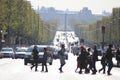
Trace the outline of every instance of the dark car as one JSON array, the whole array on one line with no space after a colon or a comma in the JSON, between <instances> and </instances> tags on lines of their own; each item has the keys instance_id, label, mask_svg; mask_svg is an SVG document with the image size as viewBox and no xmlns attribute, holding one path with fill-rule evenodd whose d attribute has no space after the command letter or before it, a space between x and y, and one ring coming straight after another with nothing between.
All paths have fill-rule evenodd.
<instances>
[{"instance_id":1,"label":"dark car","mask_svg":"<svg viewBox=\"0 0 120 80\"><path fill-rule=\"evenodd\" d=\"M34 46L32 46L28 48L25 55L24 60L24 65L27 65L28 63L32 63L31 54ZM45 45L37 45L38 53L39 51L38 57L39 55L38 62L38 63L42 63L43 56L44 52L44 48L49 46ZM48 51L48 55L47 64L48 62L51 66L53 62L53 57L51 53L49 52Z\"/></svg>"}]
</instances>

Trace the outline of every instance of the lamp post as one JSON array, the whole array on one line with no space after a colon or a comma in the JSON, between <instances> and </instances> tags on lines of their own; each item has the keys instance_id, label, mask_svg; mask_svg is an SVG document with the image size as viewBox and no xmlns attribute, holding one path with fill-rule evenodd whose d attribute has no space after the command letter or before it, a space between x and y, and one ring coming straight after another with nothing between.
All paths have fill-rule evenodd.
<instances>
[{"instance_id":1,"label":"lamp post","mask_svg":"<svg viewBox=\"0 0 120 80\"><path fill-rule=\"evenodd\" d=\"M102 48L104 51L104 38L105 30L105 26L102 26Z\"/></svg>"}]
</instances>

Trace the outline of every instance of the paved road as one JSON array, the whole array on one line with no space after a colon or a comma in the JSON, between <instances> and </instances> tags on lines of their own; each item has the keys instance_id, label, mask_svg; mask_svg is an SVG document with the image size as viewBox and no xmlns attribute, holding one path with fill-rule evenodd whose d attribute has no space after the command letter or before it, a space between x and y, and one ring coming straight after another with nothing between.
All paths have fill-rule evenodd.
<instances>
[{"instance_id":1,"label":"paved road","mask_svg":"<svg viewBox=\"0 0 120 80\"><path fill-rule=\"evenodd\" d=\"M24 63L22 59L0 59L0 80L120 80L120 68L115 67L113 68L111 73L113 74L111 76L107 76L107 74L98 73L95 75L91 75L91 73L89 74L83 74L85 73L81 74L75 73L76 63L76 56L74 56L71 54L70 53L68 61L66 61L66 64L63 69L64 73L59 73L59 69L58 71L59 65L59 60L54 60L53 65L48 65L48 71L49 69L48 73L43 72L39 72L41 71L41 65L39 65L38 70L40 71L36 72L33 69L31 72L30 67L30 65L25 66L23 65ZM97 69L101 68L100 62L97 62Z\"/></svg>"}]
</instances>

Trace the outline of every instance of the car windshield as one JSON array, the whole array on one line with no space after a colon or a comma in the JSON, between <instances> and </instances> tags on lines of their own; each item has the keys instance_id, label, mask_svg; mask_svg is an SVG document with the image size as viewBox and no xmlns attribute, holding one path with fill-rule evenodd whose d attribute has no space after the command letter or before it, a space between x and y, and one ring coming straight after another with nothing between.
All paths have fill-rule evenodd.
<instances>
[{"instance_id":1,"label":"car windshield","mask_svg":"<svg viewBox=\"0 0 120 80\"><path fill-rule=\"evenodd\" d=\"M12 49L10 48L3 48L2 51L12 51Z\"/></svg>"},{"instance_id":2,"label":"car windshield","mask_svg":"<svg viewBox=\"0 0 120 80\"><path fill-rule=\"evenodd\" d=\"M34 47L31 47L27 49L27 52L32 52L33 48Z\"/></svg>"},{"instance_id":3,"label":"car windshield","mask_svg":"<svg viewBox=\"0 0 120 80\"><path fill-rule=\"evenodd\" d=\"M38 47L37 50L38 48L38 52L44 52L44 47ZM31 47L27 49L27 52L32 52L33 48L34 47Z\"/></svg>"},{"instance_id":4,"label":"car windshield","mask_svg":"<svg viewBox=\"0 0 120 80\"><path fill-rule=\"evenodd\" d=\"M17 52L26 52L26 50L24 49L17 49Z\"/></svg>"},{"instance_id":5,"label":"car windshield","mask_svg":"<svg viewBox=\"0 0 120 80\"><path fill-rule=\"evenodd\" d=\"M42 47L38 47L38 51L40 52L44 52L44 48Z\"/></svg>"}]
</instances>

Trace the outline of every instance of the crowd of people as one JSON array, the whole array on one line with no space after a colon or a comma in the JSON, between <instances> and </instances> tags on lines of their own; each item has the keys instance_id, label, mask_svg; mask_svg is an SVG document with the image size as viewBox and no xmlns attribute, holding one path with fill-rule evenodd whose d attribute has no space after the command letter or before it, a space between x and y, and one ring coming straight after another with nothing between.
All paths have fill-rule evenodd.
<instances>
[{"instance_id":1,"label":"crowd of people","mask_svg":"<svg viewBox=\"0 0 120 80\"><path fill-rule=\"evenodd\" d=\"M102 68L97 71L96 66L96 62L99 61L98 56L98 52L96 44L95 46L94 44L93 49L91 52L91 48L87 48L87 50L83 45L79 48L81 49L80 52L80 53L77 58L77 68L75 69L75 73L79 67L79 73L82 74L84 68L84 73L90 73L91 70L92 74L96 74L96 72L100 72L99 73L103 70L103 74L107 73L107 75L111 75L111 71L113 67L113 63L112 59L114 56L112 49L113 45L111 44L109 44L107 50L106 51L102 53L102 56L100 60L101 62ZM120 62L120 49L118 46L116 53L117 66L119 66ZM106 70L106 65L108 68L107 72Z\"/></svg>"},{"instance_id":2,"label":"crowd of people","mask_svg":"<svg viewBox=\"0 0 120 80\"><path fill-rule=\"evenodd\" d=\"M32 61L32 66L30 68L32 71L33 67L35 67L35 71L38 71L37 67L38 69L38 56L39 58L38 53L39 53L37 49L37 46L35 45L32 51L31 56L33 60ZM62 69L65 64L66 64L65 59L64 55L65 57L65 50L66 52L65 47L65 45L63 44L62 43L61 48L58 52L59 57L60 61L60 66L59 70L61 74L63 71ZM47 62L48 54L48 50L45 46L44 51L42 62L42 67L41 72L43 72L44 71L44 67L45 67L45 72L48 72Z\"/></svg>"},{"instance_id":3,"label":"crowd of people","mask_svg":"<svg viewBox=\"0 0 120 80\"><path fill-rule=\"evenodd\" d=\"M78 56L77 54L77 66L75 70L76 73L79 68L79 72L77 73L82 74L84 70L84 73L88 73L92 72L92 74L96 74L98 72L100 73L103 69L103 74L107 73L107 75L111 75L111 71L113 67L113 63L112 59L114 55L113 55L112 51L112 47L114 47L110 44L109 44L107 49L103 54L102 52L102 56L100 60L101 62L102 68L98 70L96 68L96 62L99 61L98 56L98 52L96 44L95 46L94 44L93 48L87 48L83 45L80 46L80 51ZM59 70L62 74L63 70L62 69L65 64L66 64L64 56L65 52L65 47L66 46L62 45L61 46L60 52L59 50L58 53L60 61L60 66ZM37 61L38 59L38 55L37 46L34 46L34 48L32 52L33 62L32 61L32 66L30 68L32 71L33 67L35 67L35 71L39 71L37 69L38 65ZM44 48L44 53L43 57L42 66L41 72L43 72L44 71L44 67L45 67L45 72L48 72L47 63L47 48ZM116 53L117 66L119 66L120 62L120 48L117 48ZM106 66L108 67L106 72Z\"/></svg>"}]
</instances>

